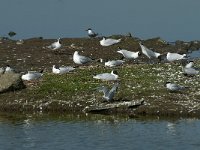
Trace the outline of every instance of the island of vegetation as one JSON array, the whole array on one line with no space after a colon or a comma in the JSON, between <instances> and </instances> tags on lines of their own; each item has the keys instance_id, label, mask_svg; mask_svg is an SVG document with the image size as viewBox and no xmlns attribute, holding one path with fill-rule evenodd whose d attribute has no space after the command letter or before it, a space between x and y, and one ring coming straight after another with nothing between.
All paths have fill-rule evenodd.
<instances>
[{"instance_id":1,"label":"island of vegetation","mask_svg":"<svg viewBox=\"0 0 200 150\"><path fill-rule=\"evenodd\" d=\"M0 59L2 67L9 65L14 68L16 73L0 74L0 111L5 112L59 112L63 113L68 112L114 114L126 114L131 116L144 115L173 116L177 116L196 117L200 116L200 85L199 74L191 77L185 76L182 71L183 60L170 63L164 59L167 52L184 53L188 54L200 48L200 41L192 41L188 42L182 41L176 41L172 43L167 42L159 37L145 40L134 37L118 35L114 35L110 37L116 39L121 38L121 42L111 46L102 47L99 42L103 37L91 38L61 38L62 47L56 50L49 49L48 46L57 39L44 39L41 37L18 41L6 38L0 39L0 47L1 55ZM143 54L135 61L131 61L125 60L124 64L113 68L107 67L100 60L112 60L121 59L121 54L117 53L118 47L132 51L141 51L139 43L143 43L147 47L161 53L163 57L160 61L156 59L149 63L149 59ZM105 82L94 79L93 76L100 73L110 72L115 69L119 74L119 81L120 85L114 97L113 101L109 102L105 101L102 96L103 94L95 89L103 84L111 88L114 82ZM72 58L75 51L79 51L79 53L97 60L84 65L78 65L74 63ZM22 81L20 77L28 71L39 71L44 69L42 77L38 80L32 81ZM188 89L178 92L172 92L165 88L165 83L168 81L189 87ZM52 69L53 65L62 66L72 66L76 69L66 74L53 74ZM200 67L200 61L198 58L193 60L196 68Z\"/></svg>"}]
</instances>

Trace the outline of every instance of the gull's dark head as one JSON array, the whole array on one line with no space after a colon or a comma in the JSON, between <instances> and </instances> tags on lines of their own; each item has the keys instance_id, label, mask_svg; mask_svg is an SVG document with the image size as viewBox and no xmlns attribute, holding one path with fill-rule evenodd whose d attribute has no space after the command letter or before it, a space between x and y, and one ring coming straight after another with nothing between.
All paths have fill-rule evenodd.
<instances>
[{"instance_id":1,"label":"gull's dark head","mask_svg":"<svg viewBox=\"0 0 200 150\"><path fill-rule=\"evenodd\" d=\"M118 72L115 70L113 70L112 73L118 75Z\"/></svg>"},{"instance_id":2,"label":"gull's dark head","mask_svg":"<svg viewBox=\"0 0 200 150\"><path fill-rule=\"evenodd\" d=\"M172 83L168 81L167 82L166 81L164 85L166 88L166 85Z\"/></svg>"},{"instance_id":3,"label":"gull's dark head","mask_svg":"<svg viewBox=\"0 0 200 150\"><path fill-rule=\"evenodd\" d=\"M88 28L86 31L93 30L90 28Z\"/></svg>"}]
</instances>

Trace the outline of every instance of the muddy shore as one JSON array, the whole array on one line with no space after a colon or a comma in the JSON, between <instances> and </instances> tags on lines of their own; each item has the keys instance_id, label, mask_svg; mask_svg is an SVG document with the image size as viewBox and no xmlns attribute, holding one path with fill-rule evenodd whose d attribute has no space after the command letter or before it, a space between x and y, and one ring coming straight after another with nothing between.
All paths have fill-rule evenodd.
<instances>
[{"instance_id":1,"label":"muddy shore","mask_svg":"<svg viewBox=\"0 0 200 150\"><path fill-rule=\"evenodd\" d=\"M116 52L118 47L134 51L141 51L138 42L142 42L145 46L163 54L163 58L167 52L187 53L191 51L200 49L200 41L192 41L188 42L182 41L176 41L173 43L169 43L159 38L155 38L146 40L142 40L138 38L118 35L113 35L112 38L122 38L122 42L113 46L103 47L99 44L100 38L61 38L62 46L59 50L51 50L46 47L57 39L47 39L39 38L25 39L23 44L17 44L16 40L4 39L0 40L0 49L1 53L0 62L2 67L8 64L14 68L17 72L24 73L30 70L34 70L38 71L44 68L44 76L38 81L31 83L25 82L26 88L21 90L2 93L0 95L0 111L19 112L84 112L110 114L127 114L131 116L144 115L173 116L200 117L200 92L199 75L189 78L182 75L179 61L175 64L169 64L164 60L159 63L151 64L147 64L148 60L143 54L136 63L128 61L122 66L116 68L121 76L121 85L113 103L109 103L102 101L101 93L91 92L93 88L101 84L107 84L92 79L91 75L98 73L113 70L109 68L105 68L103 64L96 62L78 67L74 72L61 76L52 75L51 70L53 65L78 66L73 63L72 57L73 51L78 51L82 54L97 59L101 58L104 60L120 59L121 55ZM191 87L189 91L178 93L171 93L162 86L167 79L179 83L186 84ZM200 68L200 62L197 58L195 65ZM70 82L66 79L73 79L73 82ZM139 91L142 85L143 90ZM131 74L133 72L138 72L135 74ZM133 88L130 90L126 88ZM66 86L71 88L66 88Z\"/></svg>"}]
</instances>

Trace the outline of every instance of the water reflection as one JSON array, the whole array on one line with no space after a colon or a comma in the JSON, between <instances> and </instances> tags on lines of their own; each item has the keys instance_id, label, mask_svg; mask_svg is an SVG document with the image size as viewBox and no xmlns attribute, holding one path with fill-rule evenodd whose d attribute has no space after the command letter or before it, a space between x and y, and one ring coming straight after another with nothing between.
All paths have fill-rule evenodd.
<instances>
[{"instance_id":1,"label":"water reflection","mask_svg":"<svg viewBox=\"0 0 200 150\"><path fill-rule=\"evenodd\" d=\"M24 137L23 135L24 140L23 147L26 148L30 148L35 147L36 142L35 144L34 140L35 142L35 136L34 138L32 134L31 134L33 126L31 118L26 118L28 119L23 120L22 125L22 129L23 133Z\"/></svg>"},{"instance_id":2,"label":"water reflection","mask_svg":"<svg viewBox=\"0 0 200 150\"><path fill-rule=\"evenodd\" d=\"M161 149L179 149L183 148L188 149L197 149L200 138L198 135L200 132L199 128L200 124L199 120L186 119L152 118L133 118L131 119L127 116L121 116L85 114L21 114L17 115L9 114L0 114L0 149L10 149L14 148L23 150L28 149L76 149L109 149ZM188 140L194 138L194 140Z\"/></svg>"},{"instance_id":3,"label":"water reflection","mask_svg":"<svg viewBox=\"0 0 200 150\"><path fill-rule=\"evenodd\" d=\"M171 122L167 122L167 130L168 128L167 132L168 134L175 135L176 133L176 123Z\"/></svg>"}]
</instances>

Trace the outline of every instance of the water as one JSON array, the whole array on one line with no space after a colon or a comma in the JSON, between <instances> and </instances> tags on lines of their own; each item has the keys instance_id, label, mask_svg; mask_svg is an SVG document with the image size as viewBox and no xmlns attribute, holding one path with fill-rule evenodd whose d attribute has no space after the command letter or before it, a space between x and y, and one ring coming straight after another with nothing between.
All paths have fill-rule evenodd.
<instances>
[{"instance_id":1,"label":"water","mask_svg":"<svg viewBox=\"0 0 200 150\"><path fill-rule=\"evenodd\" d=\"M192 59L196 59L200 58L200 50L196 50L194 51L190 51L192 52L188 53L188 57Z\"/></svg>"},{"instance_id":2,"label":"water","mask_svg":"<svg viewBox=\"0 0 200 150\"><path fill-rule=\"evenodd\" d=\"M164 120L156 118L152 119L144 118L146 119L131 119L127 117L113 116L89 115L90 116L70 115L62 115L56 116L42 115L35 117L28 115L22 117L18 117L9 115L4 116L0 121L0 149L5 150L14 149L18 150L45 149L53 150L58 149L67 149L92 150L97 149L118 150L124 149L128 150L137 149L146 149L151 150L160 149L164 150L173 149L191 149L195 150L200 148L199 140L200 141L199 133L200 135L200 121L195 119L172 119Z\"/></svg>"},{"instance_id":3,"label":"water","mask_svg":"<svg viewBox=\"0 0 200 150\"><path fill-rule=\"evenodd\" d=\"M163 1L159 0L153 0L149 1L145 0L127 0L123 1L109 0L98 0L100 1L88 0L81 1L79 0L1 0L0 11L0 16L1 20L0 25L0 35L7 36L8 31L14 31L18 34L14 38L18 39L23 38L29 38L41 36L45 38L72 37L86 37L86 28L90 27L102 35L123 34L130 32L135 36L144 39L155 37L159 36L165 40L170 41L181 40L188 41L200 39L200 32L199 28L200 24L199 15L199 11L200 1L194 0L167 0Z\"/></svg>"}]
</instances>

